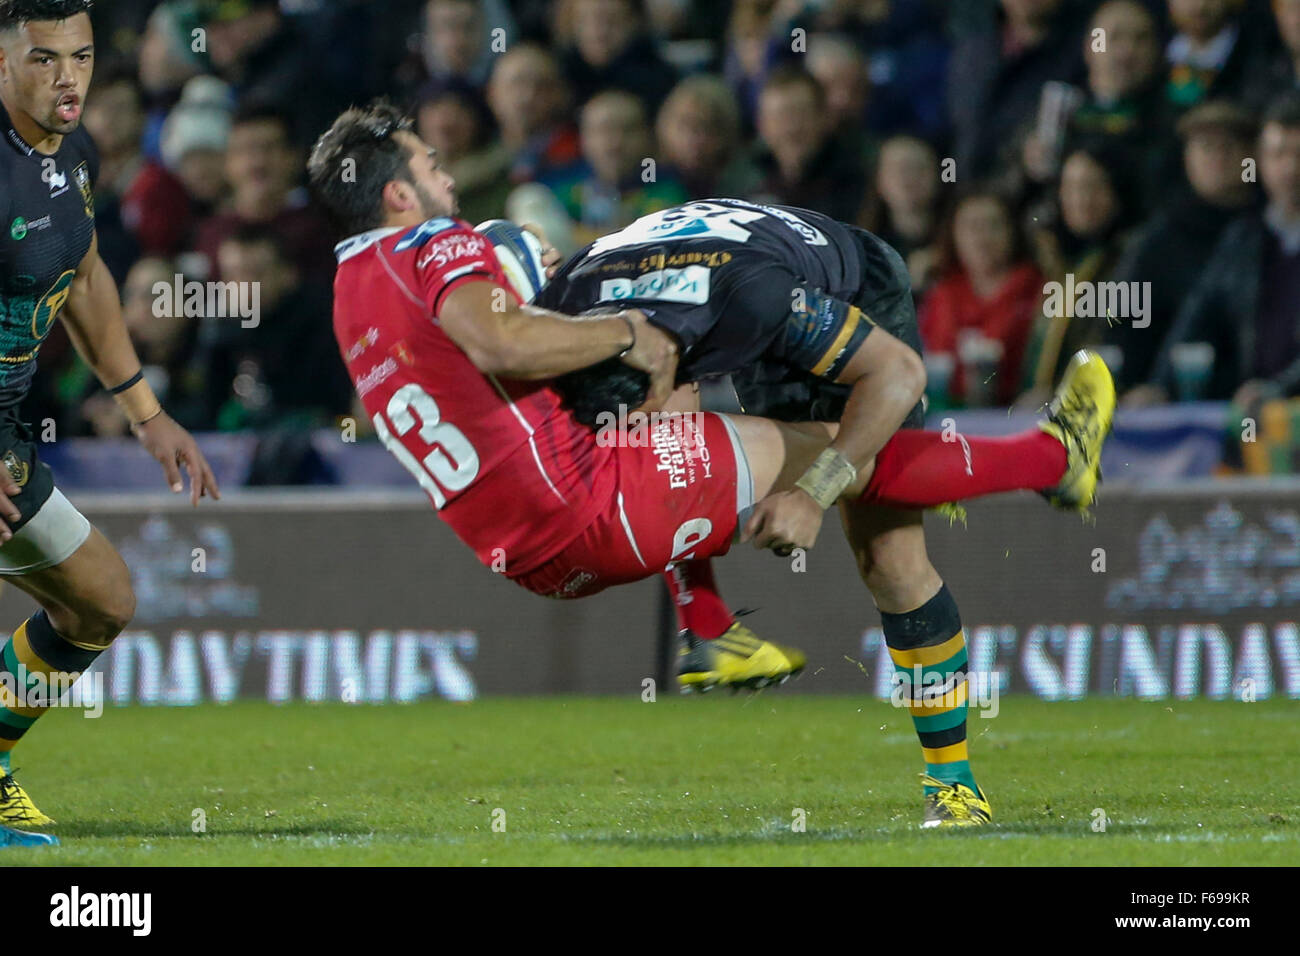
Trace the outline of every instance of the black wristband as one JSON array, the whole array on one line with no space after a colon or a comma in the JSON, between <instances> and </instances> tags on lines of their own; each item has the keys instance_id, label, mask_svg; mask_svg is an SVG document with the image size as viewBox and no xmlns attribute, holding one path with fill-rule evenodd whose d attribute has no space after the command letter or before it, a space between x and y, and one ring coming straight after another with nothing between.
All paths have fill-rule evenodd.
<instances>
[{"instance_id":1,"label":"black wristband","mask_svg":"<svg viewBox=\"0 0 1300 956\"><path fill-rule=\"evenodd\" d=\"M616 357L620 359L622 358L635 347L637 338L635 325L629 317L624 313L620 312L618 315L627 325L632 337L631 343L619 353Z\"/></svg>"},{"instance_id":2,"label":"black wristband","mask_svg":"<svg viewBox=\"0 0 1300 956\"><path fill-rule=\"evenodd\" d=\"M124 382L108 390L113 394L120 394L133 386L143 379L143 371L142 369L133 376Z\"/></svg>"}]
</instances>

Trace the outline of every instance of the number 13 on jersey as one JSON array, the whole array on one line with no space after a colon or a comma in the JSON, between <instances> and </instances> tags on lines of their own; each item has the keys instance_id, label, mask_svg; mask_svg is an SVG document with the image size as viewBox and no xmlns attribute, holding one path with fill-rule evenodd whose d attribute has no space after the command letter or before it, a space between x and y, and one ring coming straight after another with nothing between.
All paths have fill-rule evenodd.
<instances>
[{"instance_id":1,"label":"number 13 on jersey","mask_svg":"<svg viewBox=\"0 0 1300 956\"><path fill-rule=\"evenodd\" d=\"M375 413L373 422L381 442L416 479L433 501L436 508L440 509L447 503L447 494L465 489L478 475L480 458L462 431L450 423L442 421L436 400L417 384L406 384L398 389L388 401L384 414ZM400 440L417 427L419 438L429 450L419 458Z\"/></svg>"}]
</instances>

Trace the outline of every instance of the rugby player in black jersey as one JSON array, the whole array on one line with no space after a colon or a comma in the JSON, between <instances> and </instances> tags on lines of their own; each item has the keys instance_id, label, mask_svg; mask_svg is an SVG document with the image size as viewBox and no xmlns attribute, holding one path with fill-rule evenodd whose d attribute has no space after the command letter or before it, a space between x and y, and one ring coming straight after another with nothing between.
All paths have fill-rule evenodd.
<instances>
[{"instance_id":1,"label":"rugby player in black jersey","mask_svg":"<svg viewBox=\"0 0 1300 956\"><path fill-rule=\"evenodd\" d=\"M35 375L38 351L56 319L61 319L77 351L121 406L142 446L161 464L172 492L183 491L183 470L189 474L191 502L220 495L211 470L192 437L164 412L141 373L141 366L122 319L117 288L97 249L92 191L98 166L95 148L80 122L95 59L88 0L0 0L0 224L0 520L0 575L35 599L42 609L17 627L0 652L0 825L0 845L37 845L58 842L51 836L25 830L54 822L34 805L10 773L10 751L47 708L38 688L59 686L84 671L132 619L135 601L127 566L106 538L55 488L49 468L39 460L32 430L18 416L17 407Z\"/></svg>"},{"instance_id":2,"label":"rugby player in black jersey","mask_svg":"<svg viewBox=\"0 0 1300 956\"><path fill-rule=\"evenodd\" d=\"M636 308L679 341L678 383L696 383L675 393L666 410L697 410L702 386L705 410L743 413L825 429L826 450L793 489L764 497L744 526L745 537L781 553L814 544L826 509L837 503L862 576L876 603L895 668L913 682L913 716L924 757L925 826L985 824L991 813L970 769L966 740L967 650L956 602L927 556L922 509L1005 490L1034 489L1065 510L1086 510L1094 501L1101 449L1116 403L1110 375L1097 355L1083 351L1075 357L1045 420L1026 433L998 439L922 431L923 409L919 403L874 456L842 440L877 415L858 386L864 376L912 375L911 369L863 359L874 337L898 340L921 352L907 269L898 254L876 236L808 210L711 198L649 215L581 250L564 264L535 298L536 305L571 315L607 307ZM708 560L686 560L664 572L678 610L681 635L679 678L684 687L759 686L802 668L803 654L762 640L735 619L719 596ZM637 408L646 396L645 373L609 361L562 377L558 382L577 418L594 427L614 421L619 407ZM921 701L936 686L946 689L938 700Z\"/></svg>"}]
</instances>

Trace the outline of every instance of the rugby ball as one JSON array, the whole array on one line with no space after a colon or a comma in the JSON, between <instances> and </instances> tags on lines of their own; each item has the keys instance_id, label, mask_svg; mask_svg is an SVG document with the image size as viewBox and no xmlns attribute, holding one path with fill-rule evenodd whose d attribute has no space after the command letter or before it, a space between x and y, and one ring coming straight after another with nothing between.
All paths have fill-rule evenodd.
<instances>
[{"instance_id":1,"label":"rugby ball","mask_svg":"<svg viewBox=\"0 0 1300 956\"><path fill-rule=\"evenodd\" d=\"M523 229L509 220L495 219L478 224L474 229L491 242L499 262L510 284L524 302L531 302L546 282L546 272L542 260L542 243L534 234Z\"/></svg>"}]
</instances>

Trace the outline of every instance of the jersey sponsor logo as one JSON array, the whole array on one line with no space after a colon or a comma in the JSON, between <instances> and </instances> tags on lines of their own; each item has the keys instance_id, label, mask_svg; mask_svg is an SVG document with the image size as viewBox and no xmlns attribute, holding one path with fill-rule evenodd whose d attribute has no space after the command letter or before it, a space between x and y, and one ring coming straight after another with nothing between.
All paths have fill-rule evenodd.
<instances>
[{"instance_id":1,"label":"jersey sponsor logo","mask_svg":"<svg viewBox=\"0 0 1300 956\"><path fill-rule=\"evenodd\" d=\"M587 253L588 257L627 246L656 242L668 239L705 238L744 243L753 234L742 226L764 217L762 210L738 208L715 203L699 202L676 207L642 217L624 229L596 241Z\"/></svg>"},{"instance_id":2,"label":"jersey sponsor logo","mask_svg":"<svg viewBox=\"0 0 1300 956\"><path fill-rule=\"evenodd\" d=\"M827 238L821 231L797 216L784 210L769 206L755 205L760 209L782 222L800 235L805 244L822 246L827 245Z\"/></svg>"},{"instance_id":3,"label":"jersey sponsor logo","mask_svg":"<svg viewBox=\"0 0 1300 956\"><path fill-rule=\"evenodd\" d=\"M442 268L452 262L469 257L483 256L488 246L488 240L475 234L461 234L439 240L422 253L416 264L421 268Z\"/></svg>"},{"instance_id":4,"label":"jersey sponsor logo","mask_svg":"<svg viewBox=\"0 0 1300 956\"><path fill-rule=\"evenodd\" d=\"M392 357L386 357L383 361L373 366L364 374L356 380L356 389L359 397L363 397L398 370L397 362Z\"/></svg>"},{"instance_id":5,"label":"jersey sponsor logo","mask_svg":"<svg viewBox=\"0 0 1300 956\"><path fill-rule=\"evenodd\" d=\"M711 521L706 518L696 518L685 521L675 532L673 542L672 562L687 560L695 557L695 548L707 539L711 533L713 528Z\"/></svg>"},{"instance_id":6,"label":"jersey sponsor logo","mask_svg":"<svg viewBox=\"0 0 1300 956\"><path fill-rule=\"evenodd\" d=\"M87 217L94 218L94 206L89 171L86 163L84 161L73 169L73 179L82 197L84 211Z\"/></svg>"},{"instance_id":7,"label":"jersey sponsor logo","mask_svg":"<svg viewBox=\"0 0 1300 956\"><path fill-rule=\"evenodd\" d=\"M21 241L27 235L28 229L28 224L24 217L18 215L11 224L10 233L12 239L16 241Z\"/></svg>"},{"instance_id":8,"label":"jersey sponsor logo","mask_svg":"<svg viewBox=\"0 0 1300 956\"><path fill-rule=\"evenodd\" d=\"M376 328L371 327L356 340L348 349L345 355L345 361L349 362L353 361L357 358L368 348L376 344L380 335Z\"/></svg>"},{"instance_id":9,"label":"jersey sponsor logo","mask_svg":"<svg viewBox=\"0 0 1300 956\"><path fill-rule=\"evenodd\" d=\"M395 244L395 251L400 252L422 245L434 236L457 227L457 223L453 219L445 217L438 217L429 220L410 230Z\"/></svg>"},{"instance_id":10,"label":"jersey sponsor logo","mask_svg":"<svg viewBox=\"0 0 1300 956\"><path fill-rule=\"evenodd\" d=\"M643 274L634 278L616 278L602 281L599 292L599 301L631 299L650 299L683 303L700 304L707 302L710 288L710 270L704 266L690 266L683 269L663 269Z\"/></svg>"},{"instance_id":11,"label":"jersey sponsor logo","mask_svg":"<svg viewBox=\"0 0 1300 956\"><path fill-rule=\"evenodd\" d=\"M657 458L656 471L666 474L669 491L687 488L698 480L705 480L711 477L711 456L704 436L700 413L667 416L651 426L650 439L650 451Z\"/></svg>"},{"instance_id":12,"label":"jersey sponsor logo","mask_svg":"<svg viewBox=\"0 0 1300 956\"><path fill-rule=\"evenodd\" d=\"M597 579L597 575L591 571L581 567L572 569L557 589L551 596L565 598L575 595Z\"/></svg>"}]
</instances>

